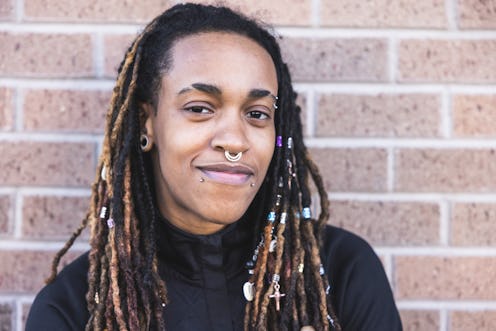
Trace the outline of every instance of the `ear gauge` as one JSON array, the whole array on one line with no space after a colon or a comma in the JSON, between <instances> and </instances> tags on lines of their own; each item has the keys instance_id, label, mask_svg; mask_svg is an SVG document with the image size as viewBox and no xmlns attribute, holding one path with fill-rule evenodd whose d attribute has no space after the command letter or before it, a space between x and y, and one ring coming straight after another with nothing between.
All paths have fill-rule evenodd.
<instances>
[{"instance_id":1,"label":"ear gauge","mask_svg":"<svg viewBox=\"0 0 496 331\"><path fill-rule=\"evenodd\" d=\"M141 149L143 152L147 152L151 149L151 145L150 138L145 134L141 134L140 139L140 145Z\"/></svg>"}]
</instances>

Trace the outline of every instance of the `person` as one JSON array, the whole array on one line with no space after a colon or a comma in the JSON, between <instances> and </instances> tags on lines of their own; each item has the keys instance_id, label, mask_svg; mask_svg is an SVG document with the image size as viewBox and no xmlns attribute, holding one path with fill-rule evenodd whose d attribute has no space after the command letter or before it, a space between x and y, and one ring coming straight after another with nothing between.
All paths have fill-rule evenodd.
<instances>
[{"instance_id":1,"label":"person","mask_svg":"<svg viewBox=\"0 0 496 331\"><path fill-rule=\"evenodd\" d=\"M276 38L260 24L228 8L195 4L180 4L169 9L149 23L129 48L121 65L108 112L103 148L92 190L89 212L81 225L54 259L51 278L34 300L25 330L401 330L402 326L386 276L379 260L367 243L350 232L327 225L329 204L321 177L304 144L300 116L287 65L283 62ZM57 275L58 262L86 226L91 226L90 250L67 266ZM310 179L314 182L320 196L320 215L312 218Z\"/></svg>"}]
</instances>

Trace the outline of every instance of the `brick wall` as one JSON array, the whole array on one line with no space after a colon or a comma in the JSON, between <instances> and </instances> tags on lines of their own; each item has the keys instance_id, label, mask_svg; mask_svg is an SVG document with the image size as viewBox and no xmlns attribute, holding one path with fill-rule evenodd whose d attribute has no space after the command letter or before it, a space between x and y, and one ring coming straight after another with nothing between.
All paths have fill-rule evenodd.
<instances>
[{"instance_id":1,"label":"brick wall","mask_svg":"<svg viewBox=\"0 0 496 331\"><path fill-rule=\"evenodd\" d=\"M332 200L332 223L355 231L371 242L383 261L400 308L406 331L496 330L496 0L316 0L258 1L249 6L248 1L234 0L225 2L274 24L285 40L281 42L303 104L306 141L326 178L325 183ZM132 36L150 19L175 1L143 0L138 2L111 0L0 0L0 330L21 330L30 303L48 273L51 257L83 217L100 145L105 110L113 84L116 66ZM83 237L76 245L69 259L88 248Z\"/></svg>"}]
</instances>

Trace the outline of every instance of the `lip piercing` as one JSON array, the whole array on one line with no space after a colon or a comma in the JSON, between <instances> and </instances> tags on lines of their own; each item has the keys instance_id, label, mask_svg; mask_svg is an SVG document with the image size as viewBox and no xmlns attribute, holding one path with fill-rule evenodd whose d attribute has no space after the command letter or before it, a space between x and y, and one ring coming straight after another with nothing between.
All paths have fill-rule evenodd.
<instances>
[{"instance_id":1,"label":"lip piercing","mask_svg":"<svg viewBox=\"0 0 496 331\"><path fill-rule=\"evenodd\" d=\"M242 156L242 152L240 152L236 154L234 154L226 150L224 154L225 154L226 159L231 162L236 162L240 160Z\"/></svg>"},{"instance_id":2,"label":"lip piercing","mask_svg":"<svg viewBox=\"0 0 496 331\"><path fill-rule=\"evenodd\" d=\"M199 181L201 182L205 182L205 179L202 177L201 176Z\"/></svg>"}]
</instances>

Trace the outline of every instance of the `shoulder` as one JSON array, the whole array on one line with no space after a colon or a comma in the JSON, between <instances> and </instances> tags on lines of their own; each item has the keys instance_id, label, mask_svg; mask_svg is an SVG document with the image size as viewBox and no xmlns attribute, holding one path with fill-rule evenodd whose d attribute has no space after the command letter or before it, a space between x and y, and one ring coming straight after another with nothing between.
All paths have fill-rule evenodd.
<instances>
[{"instance_id":1,"label":"shoulder","mask_svg":"<svg viewBox=\"0 0 496 331\"><path fill-rule=\"evenodd\" d=\"M335 227L328 224L324 229L323 238L323 254L325 258L337 254L342 258L347 260L354 259L364 256L375 255L374 251L366 241L357 235L344 229Z\"/></svg>"},{"instance_id":2,"label":"shoulder","mask_svg":"<svg viewBox=\"0 0 496 331\"><path fill-rule=\"evenodd\" d=\"M45 286L37 295L31 307L26 324L26 330L71 330L84 329L88 316L85 297L88 287L87 281L88 265L88 253L85 253L69 264L59 273L53 282Z\"/></svg>"},{"instance_id":3,"label":"shoulder","mask_svg":"<svg viewBox=\"0 0 496 331\"><path fill-rule=\"evenodd\" d=\"M370 245L363 239L357 235L343 229L330 226L326 226L323 234L322 261L331 286L333 304L342 325L343 329L360 330L380 329L397 331L402 329L400 319L389 283L380 260Z\"/></svg>"},{"instance_id":4,"label":"shoulder","mask_svg":"<svg viewBox=\"0 0 496 331\"><path fill-rule=\"evenodd\" d=\"M382 264L371 246L364 239L353 233L343 229L328 225L324 228L323 239L323 245L321 253L324 266L329 268L329 270L338 271L341 273L345 270L366 269L373 267L374 269L378 268L383 272Z\"/></svg>"}]
</instances>

